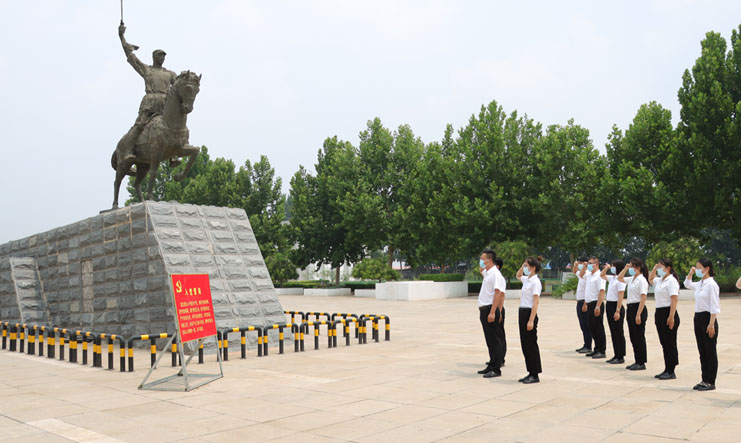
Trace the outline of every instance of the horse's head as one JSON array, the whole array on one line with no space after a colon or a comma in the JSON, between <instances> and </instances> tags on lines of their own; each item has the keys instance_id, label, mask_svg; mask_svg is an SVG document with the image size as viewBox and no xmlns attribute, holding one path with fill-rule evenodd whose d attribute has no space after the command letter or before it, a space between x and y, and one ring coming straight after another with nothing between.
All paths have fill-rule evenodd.
<instances>
[{"instance_id":1,"label":"horse's head","mask_svg":"<svg viewBox=\"0 0 741 443\"><path fill-rule=\"evenodd\" d=\"M190 71L183 71L176 79L172 86L175 90L181 101L181 112L184 114L189 114L193 109L194 100L200 89L200 83L201 75L198 75Z\"/></svg>"}]
</instances>

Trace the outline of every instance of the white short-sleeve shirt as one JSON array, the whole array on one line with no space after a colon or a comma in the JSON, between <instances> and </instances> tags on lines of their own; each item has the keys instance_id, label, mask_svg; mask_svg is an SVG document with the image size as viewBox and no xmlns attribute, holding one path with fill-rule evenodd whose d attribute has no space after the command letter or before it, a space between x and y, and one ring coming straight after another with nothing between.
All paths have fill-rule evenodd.
<instances>
[{"instance_id":1,"label":"white short-sleeve shirt","mask_svg":"<svg viewBox=\"0 0 741 443\"><path fill-rule=\"evenodd\" d=\"M656 304L656 308L663 308L671 306L671 296L678 296L679 292L679 283L673 275L669 274L661 278L657 276L654 279L654 293Z\"/></svg>"},{"instance_id":2,"label":"white short-sleeve shirt","mask_svg":"<svg viewBox=\"0 0 741 443\"><path fill-rule=\"evenodd\" d=\"M626 284L618 280L616 275L607 275L606 277L609 284L607 288L607 293L606 297L607 301L612 302L618 302L619 292L625 292Z\"/></svg>"},{"instance_id":3,"label":"white short-sleeve shirt","mask_svg":"<svg viewBox=\"0 0 741 443\"><path fill-rule=\"evenodd\" d=\"M537 275L530 276L522 276L521 279L523 285L522 287L519 307L524 308L533 308L533 303L534 295L540 296L542 289L542 283Z\"/></svg>"},{"instance_id":4,"label":"white short-sleeve shirt","mask_svg":"<svg viewBox=\"0 0 741 443\"><path fill-rule=\"evenodd\" d=\"M491 306L493 303L495 292L497 290L504 292L506 288L502 285L504 280L496 266L494 266L484 272L484 277L478 299L478 307Z\"/></svg>"},{"instance_id":5,"label":"white short-sleeve shirt","mask_svg":"<svg viewBox=\"0 0 741 443\"><path fill-rule=\"evenodd\" d=\"M601 278L599 269L594 271L595 272L585 274L586 279L585 296L585 302L589 303L594 302L598 300L600 291L605 290L606 285L606 281Z\"/></svg>"},{"instance_id":6,"label":"white short-sleeve shirt","mask_svg":"<svg viewBox=\"0 0 741 443\"><path fill-rule=\"evenodd\" d=\"M637 274L632 277L624 277L624 281L627 287L627 294L628 292L627 301L628 304L637 303L641 302L641 294L648 294L648 283L645 277L641 274Z\"/></svg>"},{"instance_id":7,"label":"white short-sleeve shirt","mask_svg":"<svg viewBox=\"0 0 741 443\"><path fill-rule=\"evenodd\" d=\"M575 295L577 301L580 300L584 300L585 298L586 278L588 275L585 271L584 278L579 276L580 270L579 272L578 267L575 274L578 279L578 283Z\"/></svg>"},{"instance_id":8,"label":"white short-sleeve shirt","mask_svg":"<svg viewBox=\"0 0 741 443\"><path fill-rule=\"evenodd\" d=\"M690 279L685 279L684 284L686 288L695 290L695 312L708 312L711 314L720 314L719 291L719 286L712 276L708 278L694 283Z\"/></svg>"}]
</instances>

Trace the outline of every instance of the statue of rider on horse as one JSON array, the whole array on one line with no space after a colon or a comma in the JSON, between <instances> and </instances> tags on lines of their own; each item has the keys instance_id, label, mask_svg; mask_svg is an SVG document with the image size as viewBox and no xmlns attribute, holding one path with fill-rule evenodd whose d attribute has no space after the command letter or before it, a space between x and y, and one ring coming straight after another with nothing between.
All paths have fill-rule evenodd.
<instances>
[{"instance_id":1,"label":"statue of rider on horse","mask_svg":"<svg viewBox=\"0 0 741 443\"><path fill-rule=\"evenodd\" d=\"M127 42L124 36L126 28L122 22L119 27L119 37L128 62L145 81L145 95L140 104L138 116L133 126L119 141L111 159L112 168L116 170L113 209L118 208L118 196L121 183L124 177L128 175L135 176L135 189L140 200L144 200L140 187L143 180L149 172L149 182L147 199L151 199L155 179L160 162L169 161L172 167L178 165L181 157L189 157L188 163L183 171L176 175L175 180L179 181L186 177L200 150L188 144L187 116L192 110L195 97L199 91L201 76L185 70L179 76L163 67L166 53L160 49L153 51L153 66L146 65L133 53L138 47Z\"/></svg>"}]
</instances>

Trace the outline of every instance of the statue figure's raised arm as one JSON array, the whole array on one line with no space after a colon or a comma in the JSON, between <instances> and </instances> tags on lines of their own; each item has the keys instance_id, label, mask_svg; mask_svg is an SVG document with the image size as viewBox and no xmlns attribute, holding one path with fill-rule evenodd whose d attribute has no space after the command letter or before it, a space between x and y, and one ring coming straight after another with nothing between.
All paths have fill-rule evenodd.
<instances>
[{"instance_id":1,"label":"statue figure's raised arm","mask_svg":"<svg viewBox=\"0 0 741 443\"><path fill-rule=\"evenodd\" d=\"M119 37L121 41L123 49L128 61L137 72L138 72L143 78L148 67L148 66L139 59L134 53L135 49L136 50L140 48L136 45L131 44L126 41L124 34L126 30L126 26L122 23L120 24L118 29Z\"/></svg>"}]
</instances>

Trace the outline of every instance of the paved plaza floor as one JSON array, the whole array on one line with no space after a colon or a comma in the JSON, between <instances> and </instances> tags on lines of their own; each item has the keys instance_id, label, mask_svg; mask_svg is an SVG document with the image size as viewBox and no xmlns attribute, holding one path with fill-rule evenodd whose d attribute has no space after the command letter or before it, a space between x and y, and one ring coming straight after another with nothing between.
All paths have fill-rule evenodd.
<instances>
[{"instance_id":1,"label":"paved plaza floor","mask_svg":"<svg viewBox=\"0 0 741 443\"><path fill-rule=\"evenodd\" d=\"M258 358L253 348L245 361L239 358L238 340L232 339L230 360L224 363L225 378L188 393L136 390L147 370L147 351L137 351L135 373L120 373L0 350L0 440L29 442L84 441L169 441L406 442L556 442L560 441L655 442L682 440L740 442L741 438L741 297L722 298L718 343L719 367L716 392L695 392L691 387L700 381L700 366L692 328L693 301L680 301L678 379L659 383L653 376L663 370L661 350L653 322L653 301L649 301L648 370L633 372L576 354L573 350L581 345L574 302L543 298L540 309L539 340L544 370L539 384L523 385L516 381L526 374L517 330L517 300L506 300L508 351L502 378L484 379L476 373L487 359L475 298L411 302L385 302L372 299L281 296L282 306L290 310L387 314L391 319L391 342L346 345L340 336L337 348L327 349L324 334L317 351L309 338L305 352L295 354L289 341L282 356L273 348L268 357ZM214 354L196 370L215 371ZM170 367L155 370L157 378L173 372ZM626 363L632 363L630 343Z\"/></svg>"}]
</instances>

